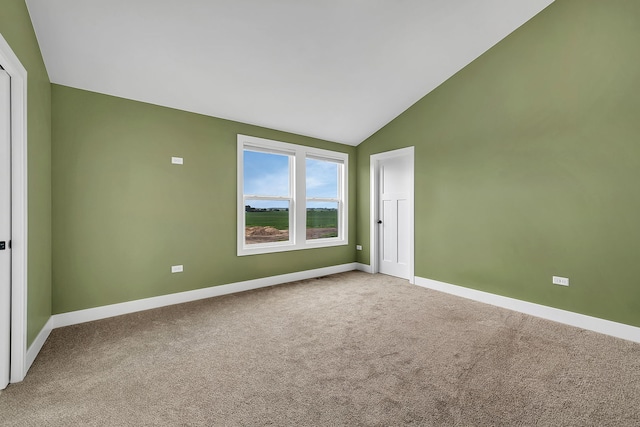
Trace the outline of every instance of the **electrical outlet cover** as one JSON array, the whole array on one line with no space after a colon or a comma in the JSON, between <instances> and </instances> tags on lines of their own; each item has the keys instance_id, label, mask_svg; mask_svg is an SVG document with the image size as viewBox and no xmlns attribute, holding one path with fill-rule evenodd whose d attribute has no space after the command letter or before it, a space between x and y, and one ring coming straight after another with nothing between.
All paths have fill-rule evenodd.
<instances>
[{"instance_id":1,"label":"electrical outlet cover","mask_svg":"<svg viewBox=\"0 0 640 427\"><path fill-rule=\"evenodd\" d=\"M552 283L558 285L565 286L569 286L569 278L556 276L553 276L552 279Z\"/></svg>"}]
</instances>

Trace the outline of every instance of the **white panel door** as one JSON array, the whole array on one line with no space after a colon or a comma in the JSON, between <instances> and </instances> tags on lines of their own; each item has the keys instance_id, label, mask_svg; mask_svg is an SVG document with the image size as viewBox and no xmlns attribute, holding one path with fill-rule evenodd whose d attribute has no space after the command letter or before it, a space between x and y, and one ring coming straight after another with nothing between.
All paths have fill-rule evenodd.
<instances>
[{"instance_id":1,"label":"white panel door","mask_svg":"<svg viewBox=\"0 0 640 427\"><path fill-rule=\"evenodd\" d=\"M378 181L379 195L378 223L379 229L379 272L407 279L411 278L409 269L410 263L410 209L411 165L409 156L400 156L380 160Z\"/></svg>"},{"instance_id":2,"label":"white panel door","mask_svg":"<svg viewBox=\"0 0 640 427\"><path fill-rule=\"evenodd\" d=\"M9 245L11 237L11 152L10 139L11 135L10 122L10 76L0 67L0 389L4 389L9 382L10 368L10 350L11 268L11 257Z\"/></svg>"}]
</instances>

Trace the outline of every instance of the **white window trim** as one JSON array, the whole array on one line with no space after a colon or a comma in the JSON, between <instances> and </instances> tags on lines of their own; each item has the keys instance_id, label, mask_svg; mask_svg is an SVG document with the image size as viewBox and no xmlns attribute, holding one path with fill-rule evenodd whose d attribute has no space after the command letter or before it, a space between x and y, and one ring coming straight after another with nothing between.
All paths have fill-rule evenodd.
<instances>
[{"instance_id":1,"label":"white window trim","mask_svg":"<svg viewBox=\"0 0 640 427\"><path fill-rule=\"evenodd\" d=\"M348 245L348 154L249 136L238 134L237 141L237 255L242 256L335 246ZM243 161L245 147L252 147L275 153L285 153L294 156L295 160L290 167L292 199L290 210L290 240L285 242L245 245L245 209ZM340 237L306 240L306 157L322 160L336 161L342 165L343 170L338 183L338 233ZM325 201L326 198L309 198L308 201ZM331 197L326 200L334 201Z\"/></svg>"}]
</instances>

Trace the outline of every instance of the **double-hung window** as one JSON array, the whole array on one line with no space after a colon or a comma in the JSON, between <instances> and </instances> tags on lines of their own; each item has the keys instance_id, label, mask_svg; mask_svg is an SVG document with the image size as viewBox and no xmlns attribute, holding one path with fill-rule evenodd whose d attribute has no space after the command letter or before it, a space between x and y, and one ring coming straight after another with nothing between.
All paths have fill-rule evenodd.
<instances>
[{"instance_id":1,"label":"double-hung window","mask_svg":"<svg viewBox=\"0 0 640 427\"><path fill-rule=\"evenodd\" d=\"M347 182L348 154L242 135L238 135L238 255L245 255L285 251L347 244Z\"/></svg>"}]
</instances>

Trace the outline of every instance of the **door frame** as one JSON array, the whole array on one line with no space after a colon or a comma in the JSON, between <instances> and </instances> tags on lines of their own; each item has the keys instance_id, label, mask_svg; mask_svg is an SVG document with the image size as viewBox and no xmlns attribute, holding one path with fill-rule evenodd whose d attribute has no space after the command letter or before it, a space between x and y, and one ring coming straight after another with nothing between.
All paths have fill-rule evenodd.
<instances>
[{"instance_id":1,"label":"door frame","mask_svg":"<svg viewBox=\"0 0 640 427\"><path fill-rule=\"evenodd\" d=\"M10 379L11 383L22 381L26 373L27 337L27 241L28 206L27 191L27 72L3 36L0 33L0 63L11 78L11 156L12 170L11 174L12 184L11 192L12 204L11 214L12 222L11 233L12 268L11 281L11 322Z\"/></svg>"},{"instance_id":2,"label":"door frame","mask_svg":"<svg viewBox=\"0 0 640 427\"><path fill-rule=\"evenodd\" d=\"M414 188L414 166L415 150L414 146L370 155L370 199L371 203L370 208L370 261L371 273L375 274L379 272L379 230L377 223L379 216L379 177L380 161L396 157L408 157L410 166L408 172L410 176L409 182L410 187L408 190L409 200L409 282L413 285L415 281L414 258L415 235Z\"/></svg>"}]
</instances>

